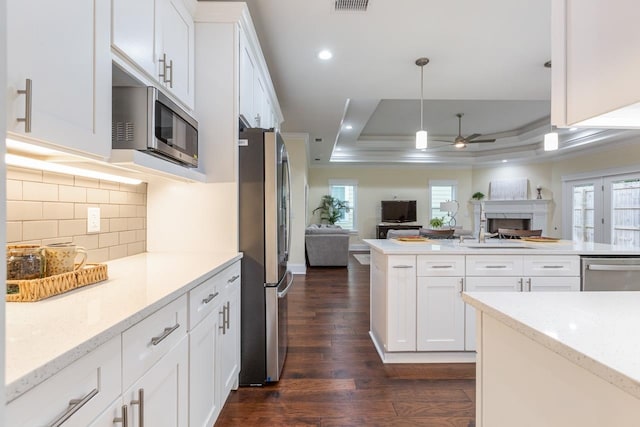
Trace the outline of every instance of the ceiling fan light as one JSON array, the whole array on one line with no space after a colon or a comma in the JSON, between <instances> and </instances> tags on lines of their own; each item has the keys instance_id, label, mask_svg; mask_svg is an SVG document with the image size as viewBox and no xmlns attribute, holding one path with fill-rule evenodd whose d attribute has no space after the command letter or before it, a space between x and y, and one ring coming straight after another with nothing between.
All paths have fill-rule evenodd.
<instances>
[{"instance_id":1,"label":"ceiling fan light","mask_svg":"<svg viewBox=\"0 0 640 427\"><path fill-rule=\"evenodd\" d=\"M558 133L556 132L551 132L544 135L544 151L552 151L557 150L559 145L558 140Z\"/></svg>"},{"instance_id":2,"label":"ceiling fan light","mask_svg":"<svg viewBox=\"0 0 640 427\"><path fill-rule=\"evenodd\" d=\"M454 145L455 148L466 148L466 144L462 141L456 141Z\"/></svg>"},{"instance_id":3,"label":"ceiling fan light","mask_svg":"<svg viewBox=\"0 0 640 427\"><path fill-rule=\"evenodd\" d=\"M426 149L427 147L427 131L423 130L420 130L416 132L416 149Z\"/></svg>"}]
</instances>

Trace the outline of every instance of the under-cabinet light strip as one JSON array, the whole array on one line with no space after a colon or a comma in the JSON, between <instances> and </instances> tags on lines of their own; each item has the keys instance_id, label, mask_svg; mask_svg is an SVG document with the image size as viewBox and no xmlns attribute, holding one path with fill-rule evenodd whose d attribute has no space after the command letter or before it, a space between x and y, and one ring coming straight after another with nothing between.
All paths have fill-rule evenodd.
<instances>
[{"instance_id":1,"label":"under-cabinet light strip","mask_svg":"<svg viewBox=\"0 0 640 427\"><path fill-rule=\"evenodd\" d=\"M79 168L56 163L43 161L7 153L5 156L5 161L7 165L40 170L97 179L121 183L135 185L140 184L142 181L138 179L130 178L102 172Z\"/></svg>"}]
</instances>

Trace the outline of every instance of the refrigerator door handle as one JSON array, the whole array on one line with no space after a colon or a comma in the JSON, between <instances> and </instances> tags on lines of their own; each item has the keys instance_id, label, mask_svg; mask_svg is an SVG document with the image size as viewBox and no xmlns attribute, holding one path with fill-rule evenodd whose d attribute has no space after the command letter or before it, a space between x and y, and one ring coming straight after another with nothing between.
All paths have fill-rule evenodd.
<instances>
[{"instance_id":1,"label":"refrigerator door handle","mask_svg":"<svg viewBox=\"0 0 640 427\"><path fill-rule=\"evenodd\" d=\"M293 274L289 271L287 271L286 275L289 275L289 278L287 282L287 285L284 290L277 292L277 298L281 298L285 297L291 288L293 284L294 278Z\"/></svg>"}]
</instances>

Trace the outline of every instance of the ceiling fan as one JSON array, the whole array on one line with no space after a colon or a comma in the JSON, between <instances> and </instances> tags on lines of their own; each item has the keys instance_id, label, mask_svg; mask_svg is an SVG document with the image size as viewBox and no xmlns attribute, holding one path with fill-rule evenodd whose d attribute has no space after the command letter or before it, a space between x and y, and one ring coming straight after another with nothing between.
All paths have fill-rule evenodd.
<instances>
[{"instance_id":1,"label":"ceiling fan","mask_svg":"<svg viewBox=\"0 0 640 427\"><path fill-rule=\"evenodd\" d=\"M457 113L455 117L458 117L458 134L452 143L454 147L459 149L466 148L468 144L475 143L490 143L495 142L495 139L475 139L481 136L481 134L475 133L470 135L464 138L461 133L461 119L464 113ZM447 142L451 143L451 141L440 141L443 142Z\"/></svg>"}]
</instances>

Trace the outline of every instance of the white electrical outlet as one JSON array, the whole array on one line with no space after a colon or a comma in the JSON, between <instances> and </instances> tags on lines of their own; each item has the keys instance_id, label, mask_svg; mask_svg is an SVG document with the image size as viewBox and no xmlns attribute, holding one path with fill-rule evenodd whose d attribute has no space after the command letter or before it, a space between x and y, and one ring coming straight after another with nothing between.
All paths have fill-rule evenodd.
<instances>
[{"instance_id":1,"label":"white electrical outlet","mask_svg":"<svg viewBox=\"0 0 640 427\"><path fill-rule=\"evenodd\" d=\"M100 207L89 207L87 211L87 233L95 233L100 232Z\"/></svg>"}]
</instances>

